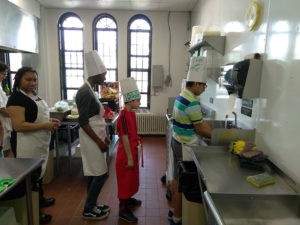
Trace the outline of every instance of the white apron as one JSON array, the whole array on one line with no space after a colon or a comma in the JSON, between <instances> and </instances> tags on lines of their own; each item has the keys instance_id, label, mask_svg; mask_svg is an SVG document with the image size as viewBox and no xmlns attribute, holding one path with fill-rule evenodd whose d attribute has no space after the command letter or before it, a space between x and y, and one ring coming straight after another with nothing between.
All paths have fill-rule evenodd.
<instances>
[{"instance_id":1,"label":"white apron","mask_svg":"<svg viewBox=\"0 0 300 225\"><path fill-rule=\"evenodd\" d=\"M0 121L2 126L3 132L3 150L7 150L11 148L10 141L11 134L12 128L11 122L9 117L7 117L0 115ZM5 93L2 88L1 83L0 82L0 108L6 108L7 101L8 99Z\"/></svg>"},{"instance_id":2,"label":"white apron","mask_svg":"<svg viewBox=\"0 0 300 225\"><path fill-rule=\"evenodd\" d=\"M85 176L100 176L108 172L106 160L106 155L99 148L95 141L91 139L85 131L81 127L79 130L80 150L82 158L83 167L83 171ZM89 119L89 124L94 131L103 142L105 141L106 133L106 123L103 117L104 109L102 105L96 96L94 96L99 104L100 108L100 113L90 118ZM93 92L91 87L87 81L88 85Z\"/></svg>"},{"instance_id":3,"label":"white apron","mask_svg":"<svg viewBox=\"0 0 300 225\"><path fill-rule=\"evenodd\" d=\"M198 135L194 135L193 139L189 142L185 144L182 144L182 160L185 161L193 161L193 158L192 157L189 149L193 146L199 146L200 144L201 136Z\"/></svg>"},{"instance_id":4,"label":"white apron","mask_svg":"<svg viewBox=\"0 0 300 225\"><path fill-rule=\"evenodd\" d=\"M43 177L46 167L48 158L49 151L49 147L51 136L51 131L45 130L37 130L39 131L21 132L17 132L17 158L40 158L44 159L42 166L42 171L40 177ZM47 103L42 99L38 101L33 101L37 104L38 112L37 117L34 123L49 122L49 109Z\"/></svg>"}]
</instances>

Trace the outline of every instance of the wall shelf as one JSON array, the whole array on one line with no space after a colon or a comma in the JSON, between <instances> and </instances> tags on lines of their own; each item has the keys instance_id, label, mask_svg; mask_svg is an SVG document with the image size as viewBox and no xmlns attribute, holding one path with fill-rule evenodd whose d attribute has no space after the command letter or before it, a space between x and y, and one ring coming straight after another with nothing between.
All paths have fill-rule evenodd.
<instances>
[{"instance_id":1,"label":"wall shelf","mask_svg":"<svg viewBox=\"0 0 300 225\"><path fill-rule=\"evenodd\" d=\"M216 50L218 52L222 55L226 54L225 53L225 36L204 36L201 42L198 43L192 46L187 50L192 54L196 51L201 49L202 47L209 46Z\"/></svg>"}]
</instances>

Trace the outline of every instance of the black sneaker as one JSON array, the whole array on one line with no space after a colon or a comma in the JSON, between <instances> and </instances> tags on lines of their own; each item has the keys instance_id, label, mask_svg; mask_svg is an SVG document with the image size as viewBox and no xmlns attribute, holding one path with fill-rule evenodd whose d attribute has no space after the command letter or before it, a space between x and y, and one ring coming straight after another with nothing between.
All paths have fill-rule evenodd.
<instances>
[{"instance_id":1,"label":"black sneaker","mask_svg":"<svg viewBox=\"0 0 300 225\"><path fill-rule=\"evenodd\" d=\"M123 211L125 212L119 213L119 218L127 222L135 223L139 220L138 219L131 211L127 210Z\"/></svg>"},{"instance_id":2,"label":"black sneaker","mask_svg":"<svg viewBox=\"0 0 300 225\"><path fill-rule=\"evenodd\" d=\"M52 205L54 205L55 201L55 199L53 198L49 198L45 199L47 198L42 198L42 199L39 203L40 208L48 207Z\"/></svg>"},{"instance_id":3,"label":"black sneaker","mask_svg":"<svg viewBox=\"0 0 300 225\"><path fill-rule=\"evenodd\" d=\"M126 200L125 204L128 209L131 209L135 207L140 206L142 205L142 201L134 198L129 198L131 199Z\"/></svg>"},{"instance_id":4,"label":"black sneaker","mask_svg":"<svg viewBox=\"0 0 300 225\"><path fill-rule=\"evenodd\" d=\"M102 204L98 203L97 203L96 207L100 210L104 212L110 212L111 208L107 205Z\"/></svg>"},{"instance_id":5,"label":"black sneaker","mask_svg":"<svg viewBox=\"0 0 300 225\"><path fill-rule=\"evenodd\" d=\"M108 217L109 213L107 212L102 211L97 208L97 206L95 206L92 211L87 212L83 212L82 217L84 218L82 219L91 220L101 220L107 217Z\"/></svg>"},{"instance_id":6,"label":"black sneaker","mask_svg":"<svg viewBox=\"0 0 300 225\"><path fill-rule=\"evenodd\" d=\"M51 215L40 212L39 213L39 223L42 224L46 224L50 222L52 218L52 216Z\"/></svg>"}]
</instances>

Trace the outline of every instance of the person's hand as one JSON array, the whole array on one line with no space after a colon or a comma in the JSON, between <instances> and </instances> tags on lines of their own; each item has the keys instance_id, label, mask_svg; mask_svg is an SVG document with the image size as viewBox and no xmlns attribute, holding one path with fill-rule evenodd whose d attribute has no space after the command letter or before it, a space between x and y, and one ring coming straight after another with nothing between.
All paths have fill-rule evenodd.
<instances>
[{"instance_id":1,"label":"person's hand","mask_svg":"<svg viewBox=\"0 0 300 225\"><path fill-rule=\"evenodd\" d=\"M59 124L55 122L46 122L45 125L45 129L50 131L54 131L58 126Z\"/></svg>"},{"instance_id":2,"label":"person's hand","mask_svg":"<svg viewBox=\"0 0 300 225\"><path fill-rule=\"evenodd\" d=\"M132 170L134 166L133 159L132 158L128 158L128 162L126 168L127 169L131 170L131 168Z\"/></svg>"},{"instance_id":3,"label":"person's hand","mask_svg":"<svg viewBox=\"0 0 300 225\"><path fill-rule=\"evenodd\" d=\"M50 122L56 123L57 127L61 126L60 125L60 120L59 120L55 118L50 118Z\"/></svg>"}]
</instances>

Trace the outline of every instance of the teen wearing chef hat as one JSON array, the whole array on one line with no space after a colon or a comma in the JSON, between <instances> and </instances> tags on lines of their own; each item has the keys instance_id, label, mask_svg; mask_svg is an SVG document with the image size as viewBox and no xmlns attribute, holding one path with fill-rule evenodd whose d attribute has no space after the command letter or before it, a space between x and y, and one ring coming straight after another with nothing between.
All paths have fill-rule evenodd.
<instances>
[{"instance_id":1,"label":"teen wearing chef hat","mask_svg":"<svg viewBox=\"0 0 300 225\"><path fill-rule=\"evenodd\" d=\"M104 64L97 51L95 50L85 53L85 62L88 75L88 77L93 77L91 76L99 75L103 74L107 72L107 70Z\"/></svg>"},{"instance_id":2,"label":"teen wearing chef hat","mask_svg":"<svg viewBox=\"0 0 300 225\"><path fill-rule=\"evenodd\" d=\"M171 143L174 159L174 169L173 180L171 185L172 197L172 201L170 210L167 215L172 218L171 224L176 225L182 224L182 216L181 209L182 199L181 194L178 190L178 183L179 173L178 162L192 160L188 150L190 145L199 144L199 135L210 138L212 130L208 124L203 120L201 110L200 104L197 98L199 95L205 91L206 84L207 80L206 75L206 57L194 56L190 58L190 62L185 89L181 92L174 102L173 115L173 135Z\"/></svg>"},{"instance_id":3,"label":"teen wearing chef hat","mask_svg":"<svg viewBox=\"0 0 300 225\"><path fill-rule=\"evenodd\" d=\"M190 60L190 64L188 73L187 78L187 82L191 81L193 82L197 82L206 84L207 80L206 65L206 57L198 56L192 56Z\"/></svg>"},{"instance_id":4,"label":"teen wearing chef hat","mask_svg":"<svg viewBox=\"0 0 300 225\"><path fill-rule=\"evenodd\" d=\"M107 70L97 51L91 51L85 54L85 62L88 76L87 80L79 89L76 95L76 100L79 116L78 120L80 127L79 133L80 143L80 149L82 160L84 175L87 176L87 195L82 216L85 219L93 219L98 220L106 218L109 214L110 208L109 206L97 203L97 200L102 187L107 177L107 166L104 152L108 151L109 145L109 141L106 135L106 125L104 117L103 119L104 109L98 98L94 93L94 86L104 84L106 74Z\"/></svg>"},{"instance_id":5,"label":"teen wearing chef hat","mask_svg":"<svg viewBox=\"0 0 300 225\"><path fill-rule=\"evenodd\" d=\"M139 184L139 158L141 151L141 140L137 133L137 128L135 112L133 110L138 108L140 104L140 100L141 96L137 86L136 81L132 78L128 78L120 81L121 90L124 100L125 106L121 112L117 122L117 132L120 138L120 143L118 147L116 161L116 171L118 188L119 208L119 218L129 222L137 223L138 219L131 211L135 206L140 206L142 202L132 197L138 192ZM143 160L142 165L143 167Z\"/></svg>"}]
</instances>

